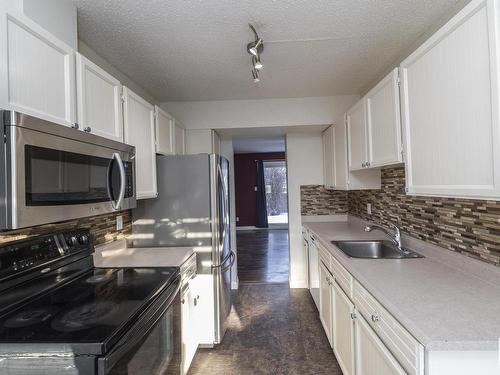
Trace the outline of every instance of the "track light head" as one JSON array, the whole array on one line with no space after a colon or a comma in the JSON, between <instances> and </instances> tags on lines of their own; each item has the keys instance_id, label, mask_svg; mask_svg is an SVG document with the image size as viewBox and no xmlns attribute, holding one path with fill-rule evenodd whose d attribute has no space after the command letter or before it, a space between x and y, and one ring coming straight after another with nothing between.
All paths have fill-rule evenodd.
<instances>
[{"instance_id":1,"label":"track light head","mask_svg":"<svg viewBox=\"0 0 500 375\"><path fill-rule=\"evenodd\" d=\"M262 53L264 49L263 41L260 37L259 39L255 41L248 44L247 47L247 52L252 55L255 56L256 56Z\"/></svg>"},{"instance_id":2,"label":"track light head","mask_svg":"<svg viewBox=\"0 0 500 375\"><path fill-rule=\"evenodd\" d=\"M257 70L253 69L252 71L253 81L255 83L259 83L260 81L259 75Z\"/></svg>"},{"instance_id":3,"label":"track light head","mask_svg":"<svg viewBox=\"0 0 500 375\"><path fill-rule=\"evenodd\" d=\"M261 70L263 67L263 65L260 59L260 57L258 54L257 56L253 56L252 59L253 66L255 70Z\"/></svg>"}]
</instances>

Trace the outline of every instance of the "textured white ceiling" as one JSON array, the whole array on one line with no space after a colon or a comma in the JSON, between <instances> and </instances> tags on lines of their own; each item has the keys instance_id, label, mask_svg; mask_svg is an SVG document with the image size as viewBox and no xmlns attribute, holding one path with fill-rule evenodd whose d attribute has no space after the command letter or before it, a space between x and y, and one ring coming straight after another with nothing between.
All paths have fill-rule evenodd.
<instances>
[{"instance_id":1,"label":"textured white ceiling","mask_svg":"<svg viewBox=\"0 0 500 375\"><path fill-rule=\"evenodd\" d=\"M251 153L274 152L284 152L286 148L285 143L285 139L282 135L277 137L259 138L233 138L233 145L234 153Z\"/></svg>"},{"instance_id":2,"label":"textured white ceiling","mask_svg":"<svg viewBox=\"0 0 500 375\"><path fill-rule=\"evenodd\" d=\"M237 0L106 0L73 0L78 7L79 37L115 66L140 84L160 101L213 100L321 96L357 93L376 79L429 28L445 16L460 0ZM261 84L255 85L250 78L250 60L245 48L247 42L254 38L247 24L253 22L266 43L262 58L264 65Z\"/></svg>"}]
</instances>

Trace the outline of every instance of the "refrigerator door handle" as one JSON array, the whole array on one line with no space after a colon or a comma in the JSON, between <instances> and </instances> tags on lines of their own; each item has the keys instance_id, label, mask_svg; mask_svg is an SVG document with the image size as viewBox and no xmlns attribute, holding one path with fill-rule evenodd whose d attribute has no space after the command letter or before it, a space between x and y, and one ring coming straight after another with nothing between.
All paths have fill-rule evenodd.
<instances>
[{"instance_id":1,"label":"refrigerator door handle","mask_svg":"<svg viewBox=\"0 0 500 375\"><path fill-rule=\"evenodd\" d=\"M212 265L212 268L220 268L224 266L230 258L235 257L234 251L231 251L221 262L220 264L216 265ZM234 264L234 261L233 262Z\"/></svg>"},{"instance_id":2,"label":"refrigerator door handle","mask_svg":"<svg viewBox=\"0 0 500 375\"><path fill-rule=\"evenodd\" d=\"M229 253L230 263L222 268L222 272L224 272L228 270L233 266L236 259L236 253L235 255L234 251L231 251L230 255Z\"/></svg>"}]
</instances>

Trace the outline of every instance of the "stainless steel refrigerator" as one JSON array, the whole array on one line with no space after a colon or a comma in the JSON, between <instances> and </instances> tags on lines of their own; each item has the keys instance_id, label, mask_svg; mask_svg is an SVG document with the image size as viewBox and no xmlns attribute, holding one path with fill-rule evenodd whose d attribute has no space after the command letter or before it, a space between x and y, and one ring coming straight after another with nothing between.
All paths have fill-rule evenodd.
<instances>
[{"instance_id":1,"label":"stainless steel refrigerator","mask_svg":"<svg viewBox=\"0 0 500 375\"><path fill-rule=\"evenodd\" d=\"M230 227L229 204L229 162L223 157L213 154L200 154L196 155L157 156L158 198L138 201L137 207L133 212L133 226L132 247L193 246L197 252L198 274L213 274L214 300L214 316L215 344L220 343L226 330L226 320L231 308L231 269L236 256L230 249Z\"/></svg>"}]
</instances>

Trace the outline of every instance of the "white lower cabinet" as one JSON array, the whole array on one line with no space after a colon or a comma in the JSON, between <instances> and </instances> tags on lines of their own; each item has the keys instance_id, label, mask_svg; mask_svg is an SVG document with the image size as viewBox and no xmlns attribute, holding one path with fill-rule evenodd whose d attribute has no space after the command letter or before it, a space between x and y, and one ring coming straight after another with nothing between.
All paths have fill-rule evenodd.
<instances>
[{"instance_id":1,"label":"white lower cabinet","mask_svg":"<svg viewBox=\"0 0 500 375\"><path fill-rule=\"evenodd\" d=\"M317 253L317 261L319 273L319 317L334 353L344 375L384 375L397 374L424 375L424 347L370 294L328 250L314 233L308 233L309 241L309 255L314 248Z\"/></svg>"},{"instance_id":2,"label":"white lower cabinet","mask_svg":"<svg viewBox=\"0 0 500 375\"><path fill-rule=\"evenodd\" d=\"M377 375L406 374L404 370L372 329L361 315L357 313L354 326L355 338L354 336L355 348L354 353L356 361L355 365L356 369L356 375Z\"/></svg>"},{"instance_id":3,"label":"white lower cabinet","mask_svg":"<svg viewBox=\"0 0 500 375\"><path fill-rule=\"evenodd\" d=\"M319 300L319 291L320 287L319 274L319 253L314 236L310 236L308 246L308 259L309 289L314 302L319 310L320 309Z\"/></svg>"},{"instance_id":4,"label":"white lower cabinet","mask_svg":"<svg viewBox=\"0 0 500 375\"><path fill-rule=\"evenodd\" d=\"M192 361L199 345L199 317L200 313L198 308L199 304L199 294L196 285L196 278L191 280L189 285L184 290L182 296L181 316L182 326L182 374L187 374Z\"/></svg>"},{"instance_id":5,"label":"white lower cabinet","mask_svg":"<svg viewBox=\"0 0 500 375\"><path fill-rule=\"evenodd\" d=\"M339 285L333 281L332 286L333 302L332 306L333 316L332 322L333 338L333 347L335 355L344 375L355 375L354 352L354 305L341 289Z\"/></svg>"},{"instance_id":6,"label":"white lower cabinet","mask_svg":"<svg viewBox=\"0 0 500 375\"><path fill-rule=\"evenodd\" d=\"M320 319L326 334L331 346L332 344L332 292L331 285L333 279L330 273L327 269L323 262L320 262L319 271L320 282L319 305Z\"/></svg>"}]
</instances>

